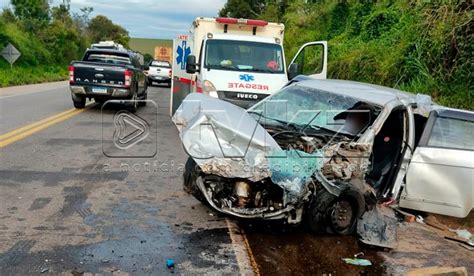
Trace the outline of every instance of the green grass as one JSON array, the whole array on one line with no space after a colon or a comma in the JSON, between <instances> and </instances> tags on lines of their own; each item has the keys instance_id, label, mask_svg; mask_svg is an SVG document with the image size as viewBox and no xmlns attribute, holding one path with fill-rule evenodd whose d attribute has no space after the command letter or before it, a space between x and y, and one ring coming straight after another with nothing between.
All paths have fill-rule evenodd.
<instances>
[{"instance_id":1,"label":"green grass","mask_svg":"<svg viewBox=\"0 0 474 276\"><path fill-rule=\"evenodd\" d=\"M21 67L13 66L12 70L8 67L0 67L0 87L5 87L10 86L31 84L56 81L67 80L68 76L67 65L53 65L49 66Z\"/></svg>"},{"instance_id":2,"label":"green grass","mask_svg":"<svg viewBox=\"0 0 474 276\"><path fill-rule=\"evenodd\" d=\"M366 82L397 88L409 92L430 95L435 102L452 107L474 110L474 78L472 67L472 55L474 48L472 41L472 9L468 2L460 1L316 1L310 3L301 0L291 1L282 18L286 25L285 44L286 57L290 59L304 42L318 40L327 40L329 48L328 63L328 77Z\"/></svg>"}]
</instances>

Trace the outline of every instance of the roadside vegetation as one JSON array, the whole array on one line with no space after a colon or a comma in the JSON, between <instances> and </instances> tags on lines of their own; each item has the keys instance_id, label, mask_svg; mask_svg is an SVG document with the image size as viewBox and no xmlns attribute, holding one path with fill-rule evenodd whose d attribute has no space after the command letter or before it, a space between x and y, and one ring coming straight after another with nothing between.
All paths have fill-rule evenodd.
<instances>
[{"instance_id":1,"label":"roadside vegetation","mask_svg":"<svg viewBox=\"0 0 474 276\"><path fill-rule=\"evenodd\" d=\"M10 42L23 54L14 64L12 70L6 60L0 57L0 87L61 80L66 80L68 76L67 67L71 60L80 59L86 48L93 42L104 40L113 40L127 46L130 39L127 31L122 27L113 23L110 19L102 15L98 15L90 19L90 15L93 9L89 7L81 9L80 13L71 13L68 0L64 0L59 6L51 7L48 0L31 1L27 0L11 0L12 9L4 9L0 15L0 50Z\"/></svg>"},{"instance_id":2,"label":"roadside vegetation","mask_svg":"<svg viewBox=\"0 0 474 276\"><path fill-rule=\"evenodd\" d=\"M286 26L285 38L286 58L291 58L303 43L316 40L328 40L329 48L329 60L328 71L331 78L354 80L384 85L415 93L427 94L440 104L474 110L473 56L474 42L473 6L470 1L328 1L282 0L278 1L260 0L229 0L219 15L243 18L259 18L274 22L283 22Z\"/></svg>"}]
</instances>

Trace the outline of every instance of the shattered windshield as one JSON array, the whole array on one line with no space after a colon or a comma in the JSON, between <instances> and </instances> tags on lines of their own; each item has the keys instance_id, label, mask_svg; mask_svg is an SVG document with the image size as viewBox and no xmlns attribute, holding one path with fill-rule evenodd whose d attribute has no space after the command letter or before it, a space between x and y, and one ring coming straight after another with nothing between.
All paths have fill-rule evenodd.
<instances>
[{"instance_id":1,"label":"shattered windshield","mask_svg":"<svg viewBox=\"0 0 474 276\"><path fill-rule=\"evenodd\" d=\"M214 69L236 71L262 72L267 73L284 73L284 68L282 47L277 44L244 41L230 40L210 40L207 42L206 51L205 68Z\"/></svg>"},{"instance_id":2,"label":"shattered windshield","mask_svg":"<svg viewBox=\"0 0 474 276\"><path fill-rule=\"evenodd\" d=\"M342 132L351 135L357 135L368 126L368 124L374 121L376 113L376 108L367 104L362 102L358 99L296 84L287 87L274 95L259 103L250 109L248 113L253 113L260 121L264 120L265 124L270 123L274 121L303 127L320 128L336 132Z\"/></svg>"}]
</instances>

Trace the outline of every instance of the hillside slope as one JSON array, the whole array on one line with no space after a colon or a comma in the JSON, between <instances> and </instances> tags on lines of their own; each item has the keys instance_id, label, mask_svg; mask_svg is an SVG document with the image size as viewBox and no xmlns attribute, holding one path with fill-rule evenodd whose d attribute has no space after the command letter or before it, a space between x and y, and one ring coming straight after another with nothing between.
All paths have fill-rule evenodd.
<instances>
[{"instance_id":1,"label":"hillside slope","mask_svg":"<svg viewBox=\"0 0 474 276\"><path fill-rule=\"evenodd\" d=\"M272 21L282 21L286 26L285 48L287 52L286 56L291 58L303 42L315 40L329 40L329 73L332 78L356 80L389 86L416 93L430 94L436 102L441 104L474 110L473 59L474 50L473 35L473 5L468 1L405 1L381 1L377 3L370 1L298 1L281 1L277 4L267 2L267 6L260 17Z\"/></svg>"}]
</instances>

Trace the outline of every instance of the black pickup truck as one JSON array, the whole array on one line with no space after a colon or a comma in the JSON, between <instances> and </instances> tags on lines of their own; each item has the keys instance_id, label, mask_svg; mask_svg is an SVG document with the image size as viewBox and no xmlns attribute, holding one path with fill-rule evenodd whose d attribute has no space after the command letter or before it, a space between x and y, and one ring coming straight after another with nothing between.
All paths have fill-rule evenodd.
<instances>
[{"instance_id":1,"label":"black pickup truck","mask_svg":"<svg viewBox=\"0 0 474 276\"><path fill-rule=\"evenodd\" d=\"M144 67L141 66L138 56L131 51L106 49L88 49L84 55L82 61L73 61L69 66L69 75L70 87L73 103L76 108L84 108L85 104L86 98L93 98L96 102L101 103L111 99L118 100L122 103L127 104L131 111L135 112L139 104L138 100L142 100L147 99L147 84L146 77L143 71ZM142 104L147 104L143 100Z\"/></svg>"}]
</instances>

